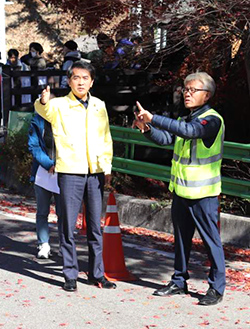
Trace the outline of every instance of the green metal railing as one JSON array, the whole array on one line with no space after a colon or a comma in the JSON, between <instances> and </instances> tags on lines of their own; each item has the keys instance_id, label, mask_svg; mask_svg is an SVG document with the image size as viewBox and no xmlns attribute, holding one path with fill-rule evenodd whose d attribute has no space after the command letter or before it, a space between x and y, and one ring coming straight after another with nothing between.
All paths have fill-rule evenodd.
<instances>
[{"instance_id":1,"label":"green metal railing","mask_svg":"<svg viewBox=\"0 0 250 329\"><path fill-rule=\"evenodd\" d=\"M125 148L124 157L119 157L114 154L113 163L113 170L119 172L139 176L151 178L168 182L170 181L170 166L161 165L142 161L134 160L135 148L137 145L142 146L165 149L172 151L173 149L173 145L165 146L160 146L148 140L139 130L115 126L111 126L111 132L113 141L123 143ZM229 195L236 196L245 199L250 199L250 181L222 176L222 193ZM224 148L223 159L237 160L246 163L250 163L250 144L243 144L231 142L224 142Z\"/></svg>"}]
</instances>

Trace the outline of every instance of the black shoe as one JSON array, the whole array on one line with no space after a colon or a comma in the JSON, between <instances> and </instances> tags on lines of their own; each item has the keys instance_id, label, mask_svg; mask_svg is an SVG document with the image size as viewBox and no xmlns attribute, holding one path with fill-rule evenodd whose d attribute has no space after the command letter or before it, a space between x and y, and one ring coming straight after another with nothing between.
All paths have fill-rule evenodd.
<instances>
[{"instance_id":1,"label":"black shoe","mask_svg":"<svg viewBox=\"0 0 250 329\"><path fill-rule=\"evenodd\" d=\"M153 295L158 296L164 296L180 294L186 294L188 293L187 284L185 283L183 288L178 287L174 282L170 281L170 283L166 286L162 288L156 290L153 294Z\"/></svg>"},{"instance_id":2,"label":"black shoe","mask_svg":"<svg viewBox=\"0 0 250 329\"><path fill-rule=\"evenodd\" d=\"M63 288L63 289L67 291L72 292L77 290L77 284L75 279L68 279L70 280L65 280L65 282Z\"/></svg>"},{"instance_id":3,"label":"black shoe","mask_svg":"<svg viewBox=\"0 0 250 329\"><path fill-rule=\"evenodd\" d=\"M108 281L104 276L102 277L97 279L93 278L88 278L88 284L93 285L95 285L99 287L100 288L111 289L115 289L117 287L115 283Z\"/></svg>"},{"instance_id":4,"label":"black shoe","mask_svg":"<svg viewBox=\"0 0 250 329\"><path fill-rule=\"evenodd\" d=\"M223 295L219 294L215 289L211 288L209 288L205 296L200 300L198 304L201 305L207 306L211 305L215 305L222 301L223 297Z\"/></svg>"}]
</instances>

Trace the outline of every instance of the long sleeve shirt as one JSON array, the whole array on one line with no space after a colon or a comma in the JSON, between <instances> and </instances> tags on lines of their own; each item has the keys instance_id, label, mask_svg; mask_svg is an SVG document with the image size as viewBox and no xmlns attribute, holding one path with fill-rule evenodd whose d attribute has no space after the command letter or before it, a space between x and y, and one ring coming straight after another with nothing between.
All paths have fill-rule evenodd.
<instances>
[{"instance_id":1,"label":"long sleeve shirt","mask_svg":"<svg viewBox=\"0 0 250 329\"><path fill-rule=\"evenodd\" d=\"M179 120L172 119L164 116L158 115L154 115L152 121L150 125L150 130L144 134L147 138L151 140L160 145L168 145L174 142L174 135L181 137L185 139L202 139L204 143L207 147L211 146L220 128L221 121L218 117L211 115L201 118L198 117L210 109L211 109L211 105L206 104L200 108L195 111L191 112L187 117L183 117Z\"/></svg>"}]
</instances>

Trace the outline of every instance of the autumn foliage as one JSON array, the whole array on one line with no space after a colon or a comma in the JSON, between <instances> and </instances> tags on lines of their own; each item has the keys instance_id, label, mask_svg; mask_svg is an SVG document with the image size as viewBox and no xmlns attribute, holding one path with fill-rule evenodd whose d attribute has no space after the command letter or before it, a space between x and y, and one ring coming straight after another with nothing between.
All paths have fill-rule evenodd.
<instances>
[{"instance_id":1,"label":"autumn foliage","mask_svg":"<svg viewBox=\"0 0 250 329\"><path fill-rule=\"evenodd\" d=\"M167 29L167 43L164 49L165 55L178 51L185 47L189 47L192 55L196 54L197 58L196 65L208 65L211 60L212 67L218 67L227 62L237 55L239 49L245 51L249 34L249 22L250 18L249 5L249 1L245 0L222 0L218 1L214 0L189 0L185 1L173 0L161 0L157 1L149 0L106 0L102 1L90 0L45 0L45 2L58 6L60 10L72 13L72 18L81 22L83 28L89 33L95 33L110 24L109 35L115 35L118 30L123 29L129 30L131 34L136 33L141 33L144 38L148 38L148 30L158 27ZM117 21L115 25L112 25L115 19Z\"/></svg>"},{"instance_id":2,"label":"autumn foliage","mask_svg":"<svg viewBox=\"0 0 250 329\"><path fill-rule=\"evenodd\" d=\"M182 80L187 73L198 70L204 70L213 75L217 83L218 90L215 105L224 115L227 126L227 133L230 140L249 143L250 138L248 126L242 125L242 121L250 122L249 106L250 100L250 48L249 25L250 19L249 0L189 0L185 1L175 0L101 0L43 0L48 4L56 5L60 10L72 13L72 19L80 21L83 29L88 33L96 33L104 30L113 38L119 30L128 30L130 35L139 34L143 37L144 57L145 62L144 69L152 69L167 72L165 84L172 85L177 81ZM165 33L166 42L160 51L155 52L155 46L162 46L162 37ZM162 32L157 39L154 32L160 27Z\"/></svg>"}]
</instances>

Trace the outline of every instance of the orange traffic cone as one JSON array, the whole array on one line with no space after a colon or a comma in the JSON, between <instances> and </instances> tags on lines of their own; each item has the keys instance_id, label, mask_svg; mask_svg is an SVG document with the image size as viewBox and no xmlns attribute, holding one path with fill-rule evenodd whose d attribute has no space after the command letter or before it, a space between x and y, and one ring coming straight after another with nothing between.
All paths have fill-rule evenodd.
<instances>
[{"instance_id":1,"label":"orange traffic cone","mask_svg":"<svg viewBox=\"0 0 250 329\"><path fill-rule=\"evenodd\" d=\"M115 198L113 193L110 193L108 200L106 213L105 224L103 232L103 253L104 269L106 278L112 281L133 281L138 279L126 269L124 258L121 235Z\"/></svg>"},{"instance_id":2,"label":"orange traffic cone","mask_svg":"<svg viewBox=\"0 0 250 329\"><path fill-rule=\"evenodd\" d=\"M82 212L82 219L81 230L80 228L79 232L81 235L86 235L87 233L86 217L85 205L83 203Z\"/></svg>"}]
</instances>

